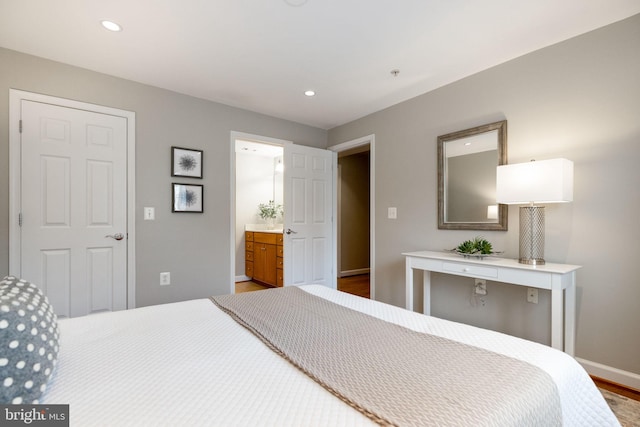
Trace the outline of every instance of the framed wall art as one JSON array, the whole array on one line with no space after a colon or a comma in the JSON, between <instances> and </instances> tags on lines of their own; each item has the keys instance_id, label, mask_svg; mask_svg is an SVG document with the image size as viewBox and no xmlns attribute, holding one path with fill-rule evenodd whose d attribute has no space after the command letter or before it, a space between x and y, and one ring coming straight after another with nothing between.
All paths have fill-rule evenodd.
<instances>
[{"instance_id":1,"label":"framed wall art","mask_svg":"<svg viewBox=\"0 0 640 427\"><path fill-rule=\"evenodd\" d=\"M203 185L172 183L172 212L203 213Z\"/></svg>"},{"instance_id":2,"label":"framed wall art","mask_svg":"<svg viewBox=\"0 0 640 427\"><path fill-rule=\"evenodd\" d=\"M176 177L203 178L203 151L201 150L190 149L178 147L171 147L172 169L172 176Z\"/></svg>"}]
</instances>

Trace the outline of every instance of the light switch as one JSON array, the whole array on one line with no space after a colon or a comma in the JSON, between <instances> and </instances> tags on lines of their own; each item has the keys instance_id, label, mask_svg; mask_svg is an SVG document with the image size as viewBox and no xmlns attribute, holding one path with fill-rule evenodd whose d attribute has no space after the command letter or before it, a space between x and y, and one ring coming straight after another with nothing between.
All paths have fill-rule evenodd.
<instances>
[{"instance_id":1,"label":"light switch","mask_svg":"<svg viewBox=\"0 0 640 427\"><path fill-rule=\"evenodd\" d=\"M154 207L144 207L144 220L154 220L155 218L155 211Z\"/></svg>"},{"instance_id":2,"label":"light switch","mask_svg":"<svg viewBox=\"0 0 640 427\"><path fill-rule=\"evenodd\" d=\"M388 219L397 219L397 208L395 207L388 207Z\"/></svg>"}]
</instances>

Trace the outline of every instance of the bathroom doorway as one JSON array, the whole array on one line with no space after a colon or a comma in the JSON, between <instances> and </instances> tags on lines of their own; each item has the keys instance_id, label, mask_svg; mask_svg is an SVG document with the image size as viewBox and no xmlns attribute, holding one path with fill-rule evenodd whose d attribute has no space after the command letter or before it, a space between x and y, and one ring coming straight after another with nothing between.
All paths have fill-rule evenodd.
<instances>
[{"instance_id":1,"label":"bathroom doorway","mask_svg":"<svg viewBox=\"0 0 640 427\"><path fill-rule=\"evenodd\" d=\"M282 213L278 214L274 221L267 221L259 216L259 205L266 205L270 203L277 207L283 207L283 146L274 143L256 139L236 138L235 143L235 273L235 282L243 282L251 279L245 273L245 230L276 229L282 229Z\"/></svg>"}]
</instances>

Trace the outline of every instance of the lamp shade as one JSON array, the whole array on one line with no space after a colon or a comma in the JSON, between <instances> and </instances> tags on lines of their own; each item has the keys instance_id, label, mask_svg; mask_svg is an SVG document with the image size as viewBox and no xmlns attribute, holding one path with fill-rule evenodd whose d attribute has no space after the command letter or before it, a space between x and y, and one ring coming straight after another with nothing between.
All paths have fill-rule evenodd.
<instances>
[{"instance_id":1,"label":"lamp shade","mask_svg":"<svg viewBox=\"0 0 640 427\"><path fill-rule=\"evenodd\" d=\"M497 166L496 198L498 203L507 204L550 203L569 202L573 201L573 162L565 158L555 159Z\"/></svg>"}]
</instances>

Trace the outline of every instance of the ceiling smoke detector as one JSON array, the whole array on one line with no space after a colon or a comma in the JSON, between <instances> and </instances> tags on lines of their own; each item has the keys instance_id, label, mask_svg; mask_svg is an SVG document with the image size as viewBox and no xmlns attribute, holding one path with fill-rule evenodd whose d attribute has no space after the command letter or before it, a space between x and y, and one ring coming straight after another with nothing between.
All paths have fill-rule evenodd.
<instances>
[{"instance_id":1,"label":"ceiling smoke detector","mask_svg":"<svg viewBox=\"0 0 640 427\"><path fill-rule=\"evenodd\" d=\"M390 73L395 77L397 77L400 72L400 70L398 69L392 69Z\"/></svg>"}]
</instances>

